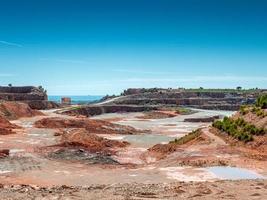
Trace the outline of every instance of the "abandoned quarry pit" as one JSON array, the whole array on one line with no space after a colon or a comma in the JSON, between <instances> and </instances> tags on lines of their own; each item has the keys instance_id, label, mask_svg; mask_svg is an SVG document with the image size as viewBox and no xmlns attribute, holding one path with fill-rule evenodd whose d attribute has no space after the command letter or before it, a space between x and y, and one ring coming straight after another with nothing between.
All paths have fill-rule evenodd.
<instances>
[{"instance_id":1,"label":"abandoned quarry pit","mask_svg":"<svg viewBox=\"0 0 267 200\"><path fill-rule=\"evenodd\" d=\"M233 194L236 186L241 190L250 190L249 197L263 197L267 196L263 191L267 189L266 152L261 152L238 145L233 146L228 140L219 134L210 126L213 120L233 115L235 111L206 110L190 108L182 108L190 112L178 113L176 108L155 109L154 107L127 107L115 106L115 112L111 106L106 107L113 112L87 116L86 112L79 113L80 106L72 106L48 110L35 111L23 103L7 102L1 104L0 115L0 168L0 197L6 199L39 199L45 196L46 199L149 199L161 199L192 198L213 199L218 197L225 198L232 196L236 198L249 199L247 195ZM197 132L197 137L186 143L178 146L172 142L192 132ZM116 109L128 109L119 113ZM262 189L260 194L256 188ZM133 108L133 112L127 112ZM227 187L228 191L223 190Z\"/></svg>"},{"instance_id":2,"label":"abandoned quarry pit","mask_svg":"<svg viewBox=\"0 0 267 200\"><path fill-rule=\"evenodd\" d=\"M4 135L0 136L1 149L9 149L9 156L0 159L1 164L0 168L1 184L25 184L45 186L63 185L78 186L87 186L101 184L134 183L145 183L149 184L164 183L170 183L176 181L214 181L224 179L251 179L264 178L267 174L265 167L267 161L257 161L244 156L236 149L232 149L220 138L208 131L210 123L194 122L185 122L184 120L190 118L197 118L210 117L218 115L228 116L234 113L230 111L212 111L195 109L195 113L187 115L180 115L161 118L157 117L149 119L147 114L142 112L128 113L115 113L98 115L87 119L78 117L59 114L53 110L43 111L41 115L14 120L10 123L22 128L15 130L16 134ZM153 151L153 146L159 144L165 144L201 127L207 139L188 146L184 146L172 153ZM102 122L96 127L88 127L80 121L89 120L88 123L95 122ZM86 134L94 134L94 144L86 144ZM68 141L64 141L62 134L69 134ZM82 131L85 135L84 139L80 136ZM112 134L107 134L110 127ZM68 121L75 121L74 125ZM57 123L61 120L66 123ZM141 120L144 115L146 120ZM81 138L77 137L76 131ZM42 121L46 122L41 126Z\"/></svg>"}]
</instances>

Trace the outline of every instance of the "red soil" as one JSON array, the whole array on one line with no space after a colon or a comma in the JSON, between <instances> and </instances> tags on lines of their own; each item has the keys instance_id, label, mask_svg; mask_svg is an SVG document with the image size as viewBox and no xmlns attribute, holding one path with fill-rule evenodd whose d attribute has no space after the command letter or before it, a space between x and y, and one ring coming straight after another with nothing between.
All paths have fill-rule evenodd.
<instances>
[{"instance_id":1,"label":"red soil","mask_svg":"<svg viewBox=\"0 0 267 200\"><path fill-rule=\"evenodd\" d=\"M205 135L201 133L200 135L193 139L183 144L172 143L162 144L157 144L152 147L148 149L148 154L153 156L159 159L165 158L166 156L173 153L177 151L179 152L179 151L189 147L189 146L200 145L198 144L204 145L208 145L210 142L209 138Z\"/></svg>"},{"instance_id":2,"label":"red soil","mask_svg":"<svg viewBox=\"0 0 267 200\"><path fill-rule=\"evenodd\" d=\"M247 114L243 115L239 112L237 112L233 117L234 119L241 118L242 118L247 122L251 124L254 124L256 127L261 128L267 129L267 115L266 117L262 117L258 116L254 113L252 112L248 112ZM267 113L266 109L265 108L264 112Z\"/></svg>"},{"instance_id":3,"label":"red soil","mask_svg":"<svg viewBox=\"0 0 267 200\"><path fill-rule=\"evenodd\" d=\"M35 123L35 127L40 128L83 128L90 132L90 133L103 134L137 134L143 132L141 131L129 126L126 126L114 124L109 122L100 120L84 119L67 119L55 117L51 118L45 118L40 120Z\"/></svg>"},{"instance_id":4,"label":"red soil","mask_svg":"<svg viewBox=\"0 0 267 200\"><path fill-rule=\"evenodd\" d=\"M129 144L126 142L122 142L113 140L109 140L98 136L94 134L90 133L85 129L74 129L70 131L66 131L63 133L61 141L64 146L80 146L85 147L88 151L93 152L106 152L110 150L110 148L120 147L121 148L125 147Z\"/></svg>"},{"instance_id":5,"label":"red soil","mask_svg":"<svg viewBox=\"0 0 267 200\"><path fill-rule=\"evenodd\" d=\"M43 115L43 113L39 111L35 110L32 110L28 105L28 104L16 102L4 102L0 103L0 116L1 116L9 120L15 120L19 118L26 117L31 117L41 115Z\"/></svg>"},{"instance_id":6,"label":"red soil","mask_svg":"<svg viewBox=\"0 0 267 200\"><path fill-rule=\"evenodd\" d=\"M12 129L19 128L19 127L15 125L10 123L8 120L1 116L0 117L0 135L6 135L14 133L12 131Z\"/></svg>"},{"instance_id":7,"label":"red soil","mask_svg":"<svg viewBox=\"0 0 267 200\"><path fill-rule=\"evenodd\" d=\"M1 116L0 117L0 128L5 128L10 129L17 128L17 126L13 124L11 124L8 120Z\"/></svg>"}]
</instances>

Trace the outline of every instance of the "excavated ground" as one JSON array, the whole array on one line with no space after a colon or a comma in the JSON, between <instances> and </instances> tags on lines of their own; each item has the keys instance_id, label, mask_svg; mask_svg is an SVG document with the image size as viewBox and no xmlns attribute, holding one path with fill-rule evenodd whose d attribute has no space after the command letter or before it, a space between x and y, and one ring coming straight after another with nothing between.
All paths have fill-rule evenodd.
<instances>
[{"instance_id":1,"label":"excavated ground","mask_svg":"<svg viewBox=\"0 0 267 200\"><path fill-rule=\"evenodd\" d=\"M209 111L200 110L196 113L184 116L180 115L168 117L149 117L142 113L128 113L106 114L88 119L58 114L52 111L44 111L42 115L13 120L11 125L22 127L14 130L17 134L0 135L0 149L9 149L9 155L0 159L0 174L1 182L4 186L0 188L0 197L4 199L28 199L30 194L32 199L51 199L55 198L84 199L172 199L182 198L214 199L215 197L245 199L246 195L241 193L235 194L236 188L249 191L248 198L266 198L266 180L250 181L236 181L210 182L196 183L204 181L214 181L224 179L242 179L246 178L253 179L257 178L262 179L267 175L266 168L266 160L261 160L254 157L246 156L242 149L236 149L227 144L224 139L217 136L206 128L210 123L196 122L184 122L185 118L211 117L218 115L229 115L233 112ZM163 154L160 147L157 151L147 150L157 144L165 145L175 138L180 137L191 131L203 127L203 136L179 148L173 148L172 153L167 149ZM234 173L241 175L237 177L230 175L224 176L228 169L208 168L212 166L224 166L241 167L228 170L238 170ZM11 186L16 184L33 185L37 186ZM55 185L60 187L50 188ZM61 185L67 185L72 187L67 187ZM81 188L81 186L90 188ZM176 181L184 181L172 183Z\"/></svg>"}]
</instances>

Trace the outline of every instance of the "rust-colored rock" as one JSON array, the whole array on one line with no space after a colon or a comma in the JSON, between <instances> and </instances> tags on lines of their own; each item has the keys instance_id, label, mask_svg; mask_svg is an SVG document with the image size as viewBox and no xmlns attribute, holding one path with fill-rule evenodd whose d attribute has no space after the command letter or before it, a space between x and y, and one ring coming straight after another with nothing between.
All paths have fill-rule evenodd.
<instances>
[{"instance_id":1,"label":"rust-colored rock","mask_svg":"<svg viewBox=\"0 0 267 200\"><path fill-rule=\"evenodd\" d=\"M53 109L60 108L61 106L61 105L55 102L51 101L41 100L43 101L38 100L35 100L31 101L25 101L25 103L27 103L31 109L40 110L44 110Z\"/></svg>"},{"instance_id":2,"label":"rust-colored rock","mask_svg":"<svg viewBox=\"0 0 267 200\"><path fill-rule=\"evenodd\" d=\"M38 87L28 86L19 86L21 87L15 86L8 87L2 86L0 86L0 100L11 101L23 101L42 100L47 100L47 95L43 88L42 87L36 88Z\"/></svg>"},{"instance_id":3,"label":"rust-colored rock","mask_svg":"<svg viewBox=\"0 0 267 200\"><path fill-rule=\"evenodd\" d=\"M16 125L12 124L6 119L0 115L0 128L5 128L9 129L18 128Z\"/></svg>"},{"instance_id":4,"label":"rust-colored rock","mask_svg":"<svg viewBox=\"0 0 267 200\"><path fill-rule=\"evenodd\" d=\"M22 117L31 117L39 115L43 115L43 113L39 111L35 110L32 110L27 104L19 102L6 102L8 101L0 103L0 116L1 116L9 120L15 120Z\"/></svg>"},{"instance_id":5,"label":"rust-colored rock","mask_svg":"<svg viewBox=\"0 0 267 200\"><path fill-rule=\"evenodd\" d=\"M66 131L63 133L61 141L63 145L68 146L78 146L86 148L88 151L93 152L106 152L110 150L110 148L121 147L119 148L125 147L129 144L126 142L121 142L119 141L106 139L98 136L89 132L85 129L72 129L74 130Z\"/></svg>"},{"instance_id":6,"label":"rust-colored rock","mask_svg":"<svg viewBox=\"0 0 267 200\"><path fill-rule=\"evenodd\" d=\"M11 131L13 130L11 129L19 128L19 127L15 125L10 123L8 120L1 116L0 117L0 135L6 135L15 133Z\"/></svg>"},{"instance_id":7,"label":"rust-colored rock","mask_svg":"<svg viewBox=\"0 0 267 200\"><path fill-rule=\"evenodd\" d=\"M106 121L89 119L82 119L84 118L78 119L67 119L55 117L51 118L45 118L40 120L35 123L35 127L40 128L83 128L90 132L90 133L103 134L137 134L143 132L143 131L135 129L135 128L129 126L125 126L111 123Z\"/></svg>"},{"instance_id":8,"label":"rust-colored rock","mask_svg":"<svg viewBox=\"0 0 267 200\"><path fill-rule=\"evenodd\" d=\"M216 115L217 116L208 117L204 117L200 118L202 117L198 118L188 118L184 119L184 122L202 122L204 123L213 122L218 119L220 119L220 116Z\"/></svg>"},{"instance_id":9,"label":"rust-colored rock","mask_svg":"<svg viewBox=\"0 0 267 200\"><path fill-rule=\"evenodd\" d=\"M9 150L7 149L3 149L1 150L0 151L0 158L3 158L9 156Z\"/></svg>"}]
</instances>

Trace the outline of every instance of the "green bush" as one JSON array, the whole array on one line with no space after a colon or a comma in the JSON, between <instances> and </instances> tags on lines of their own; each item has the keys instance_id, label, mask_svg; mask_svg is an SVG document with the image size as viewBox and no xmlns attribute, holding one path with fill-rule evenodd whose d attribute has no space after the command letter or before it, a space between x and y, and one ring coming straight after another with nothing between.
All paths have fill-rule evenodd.
<instances>
[{"instance_id":1,"label":"green bush","mask_svg":"<svg viewBox=\"0 0 267 200\"><path fill-rule=\"evenodd\" d=\"M263 118L267 116L267 113L264 111L265 110L260 107L254 106L253 107L251 111L253 111L251 112L257 115L259 117Z\"/></svg>"},{"instance_id":2,"label":"green bush","mask_svg":"<svg viewBox=\"0 0 267 200\"><path fill-rule=\"evenodd\" d=\"M241 141L248 142L253 140L253 135L259 135L264 134L264 131L265 130L256 128L255 126L247 123L244 119L240 118L239 118L235 120L232 119L227 117L223 117L225 118L221 121L216 121L212 124L213 126L214 127L220 130L225 132L232 137L237 139Z\"/></svg>"},{"instance_id":3,"label":"green bush","mask_svg":"<svg viewBox=\"0 0 267 200\"><path fill-rule=\"evenodd\" d=\"M256 106L262 108L262 109L266 109L267 107L267 94L265 94L261 95L261 96L257 98L256 102Z\"/></svg>"},{"instance_id":4,"label":"green bush","mask_svg":"<svg viewBox=\"0 0 267 200\"><path fill-rule=\"evenodd\" d=\"M245 105L241 105L240 109L240 113L243 115L247 114L249 111L248 107Z\"/></svg>"}]
</instances>

